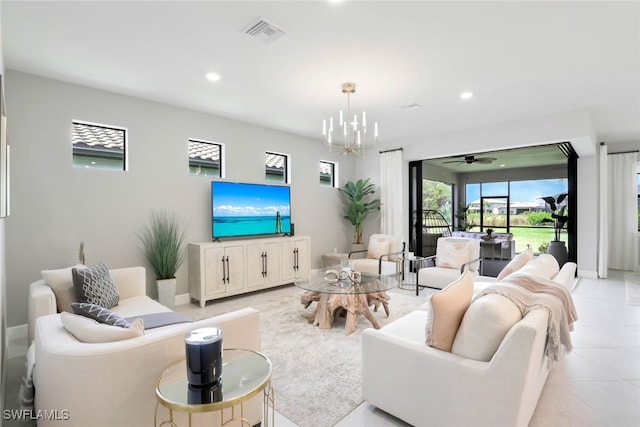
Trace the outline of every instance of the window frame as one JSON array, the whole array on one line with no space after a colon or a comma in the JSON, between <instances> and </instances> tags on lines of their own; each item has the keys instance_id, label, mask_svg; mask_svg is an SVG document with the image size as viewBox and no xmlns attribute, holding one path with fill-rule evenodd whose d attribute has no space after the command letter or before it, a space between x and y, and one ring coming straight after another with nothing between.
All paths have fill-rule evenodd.
<instances>
[{"instance_id":1,"label":"window frame","mask_svg":"<svg viewBox=\"0 0 640 427\"><path fill-rule=\"evenodd\" d=\"M272 151L265 151L265 182L269 183L278 184L291 184L291 157L289 154ZM277 181L268 179L269 175L269 170L274 168L267 164L267 160L269 155L275 156L279 156L283 157L284 161L283 170L282 175L285 181ZM273 173L272 176L276 176Z\"/></svg>"},{"instance_id":2,"label":"window frame","mask_svg":"<svg viewBox=\"0 0 640 427\"><path fill-rule=\"evenodd\" d=\"M71 122L71 137L72 159L72 167L80 169L106 170L113 171L128 171L128 128L120 126L91 122L82 120L72 119ZM92 167L76 165L75 158L77 156L81 158L93 157L105 159L116 159L120 160L120 156L110 156L108 151L103 151L103 155L98 155L99 150L90 148L80 147L76 148L73 142L75 133L74 125L87 126L101 128L123 132L122 164L122 168L98 167ZM82 155L83 151L87 153L96 153L92 155L90 154Z\"/></svg>"},{"instance_id":3,"label":"window frame","mask_svg":"<svg viewBox=\"0 0 640 427\"><path fill-rule=\"evenodd\" d=\"M330 185L326 185L322 184L322 175L319 170L320 178L320 187L338 188L339 179L338 176L338 168L339 164L336 162L325 160L319 160L319 164L320 168L323 164L331 165L331 173L330 178L331 182Z\"/></svg>"},{"instance_id":4,"label":"window frame","mask_svg":"<svg viewBox=\"0 0 640 427\"><path fill-rule=\"evenodd\" d=\"M225 144L223 143L212 141L196 138L188 138L187 143L188 176L211 178L224 179L226 176L226 151ZM218 146L219 152L219 161L218 176L212 175L203 175L195 174L191 173L191 158L189 155L189 144L191 142L214 145ZM209 169L214 169L212 168L206 168Z\"/></svg>"}]
</instances>

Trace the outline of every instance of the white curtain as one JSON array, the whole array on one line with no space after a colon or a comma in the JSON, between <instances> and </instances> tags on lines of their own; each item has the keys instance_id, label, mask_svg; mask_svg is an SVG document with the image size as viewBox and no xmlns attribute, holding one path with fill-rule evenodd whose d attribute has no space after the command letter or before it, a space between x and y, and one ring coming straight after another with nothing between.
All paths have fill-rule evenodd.
<instances>
[{"instance_id":1,"label":"white curtain","mask_svg":"<svg viewBox=\"0 0 640 427\"><path fill-rule=\"evenodd\" d=\"M609 154L607 163L608 177L607 190L609 223L608 228L608 268L615 269L636 271L638 266L638 253L637 220L638 211L637 200L637 184L636 180L638 153Z\"/></svg>"},{"instance_id":2,"label":"white curtain","mask_svg":"<svg viewBox=\"0 0 640 427\"><path fill-rule=\"evenodd\" d=\"M402 227L402 200L403 196L402 185L402 150L399 149L380 153L381 201L381 233L390 235L403 236Z\"/></svg>"},{"instance_id":3,"label":"white curtain","mask_svg":"<svg viewBox=\"0 0 640 427\"><path fill-rule=\"evenodd\" d=\"M599 212L599 222L598 229L599 233L598 258L598 277L603 278L607 278L608 262L608 202L607 183L608 179L607 170L607 146L602 143L600 146L599 157L599 193L600 197Z\"/></svg>"}]
</instances>

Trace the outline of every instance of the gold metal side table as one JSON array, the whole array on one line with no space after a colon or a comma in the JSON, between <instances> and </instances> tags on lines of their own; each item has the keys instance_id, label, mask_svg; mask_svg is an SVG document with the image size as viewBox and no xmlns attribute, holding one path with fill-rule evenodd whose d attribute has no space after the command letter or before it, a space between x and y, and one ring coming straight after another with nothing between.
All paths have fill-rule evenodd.
<instances>
[{"instance_id":1,"label":"gold metal side table","mask_svg":"<svg viewBox=\"0 0 640 427\"><path fill-rule=\"evenodd\" d=\"M244 403L262 392L263 396L263 425L267 427L274 425L275 412L274 403L274 394L271 385L271 376L272 368L270 360L261 353L249 350L225 349L223 353L222 382L220 386L203 400L201 395L194 399L193 386L191 390L187 379L187 371L185 359L177 361L164 370L158 378L155 386L157 401L154 417L154 426L161 427L177 427L174 417L174 411L188 413L188 425L192 426L192 414L220 411L220 425L223 426L235 421L239 423L238 425L251 427L252 423L244 416ZM158 422L158 414L159 404L169 409L169 419ZM225 420L223 410L231 407L231 413L229 418Z\"/></svg>"}]
</instances>

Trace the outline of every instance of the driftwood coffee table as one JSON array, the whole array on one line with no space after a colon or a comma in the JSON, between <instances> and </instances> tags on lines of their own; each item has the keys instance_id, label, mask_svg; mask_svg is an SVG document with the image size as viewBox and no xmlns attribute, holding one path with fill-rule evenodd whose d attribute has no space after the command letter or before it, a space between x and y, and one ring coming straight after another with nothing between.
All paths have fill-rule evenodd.
<instances>
[{"instance_id":1,"label":"driftwood coffee table","mask_svg":"<svg viewBox=\"0 0 640 427\"><path fill-rule=\"evenodd\" d=\"M359 282L355 282L342 273L342 280L335 280L335 274L326 272L334 271L340 273L340 266L336 266L314 271L310 275L309 280L295 282L296 286L306 291L301 295L301 302L306 308L314 302L318 302L313 313L304 315L310 322L322 329L331 329L335 316L346 315L345 335L349 335L355 330L359 316L362 315L369 320L374 328L379 329L380 327L369 307L373 306L376 312L381 305L388 317L389 313L388 302L390 298L386 292L399 284L394 276L390 276L367 273L361 273Z\"/></svg>"}]
</instances>

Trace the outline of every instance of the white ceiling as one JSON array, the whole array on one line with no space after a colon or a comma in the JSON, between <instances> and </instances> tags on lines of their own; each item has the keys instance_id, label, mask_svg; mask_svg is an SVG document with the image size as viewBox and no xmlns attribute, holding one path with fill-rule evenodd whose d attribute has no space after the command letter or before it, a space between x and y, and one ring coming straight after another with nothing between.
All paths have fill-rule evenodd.
<instances>
[{"instance_id":1,"label":"white ceiling","mask_svg":"<svg viewBox=\"0 0 640 427\"><path fill-rule=\"evenodd\" d=\"M319 139L322 120L346 106L346 96L341 93L341 82L352 81L358 85L351 107L366 110L369 120L379 120L381 142L397 144L424 136L564 111L590 108L597 138L611 144L640 144L640 2L567 2L347 1L337 4L326 1L241 1L39 2L2 0L2 36L5 64L8 68L229 117ZM283 29L287 33L269 44L249 36L242 31L260 16ZM207 81L204 75L212 70L223 76L217 84ZM467 90L475 93L472 99L464 102L457 96ZM403 110L400 106L418 103L422 108Z\"/></svg>"}]
</instances>

